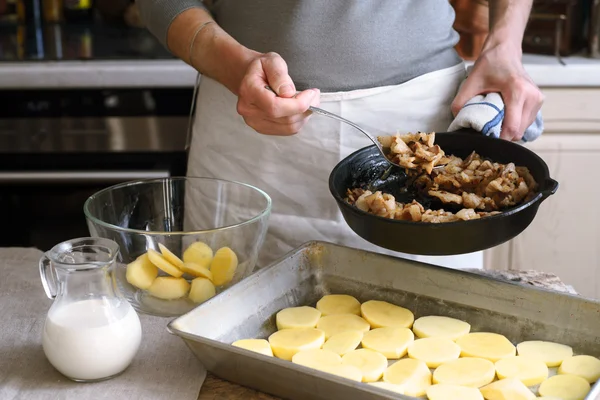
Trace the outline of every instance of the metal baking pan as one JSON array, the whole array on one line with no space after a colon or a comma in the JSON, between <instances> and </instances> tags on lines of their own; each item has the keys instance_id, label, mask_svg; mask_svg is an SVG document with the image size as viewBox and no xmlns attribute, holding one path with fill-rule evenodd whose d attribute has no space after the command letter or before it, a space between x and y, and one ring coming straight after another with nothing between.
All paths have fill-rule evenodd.
<instances>
[{"instance_id":1,"label":"metal baking pan","mask_svg":"<svg viewBox=\"0 0 600 400\"><path fill-rule=\"evenodd\" d=\"M576 353L600 356L600 302L581 297L503 281L485 276L320 242L309 242L269 267L261 270L184 315L173 320L168 326L169 331L183 339L209 372L223 379L287 399L309 400L364 399L412 399L388 391L231 346L235 340L246 338L266 338L275 331L275 314L282 308L303 305L314 305L321 296L331 293L351 294L361 301L372 299L385 300L411 309L417 317L427 315L443 315L465 320L472 325L472 331L489 331L504 334L515 343L525 340L549 340L571 345ZM600 383L596 383L585 400L600 399Z\"/></svg>"}]
</instances>

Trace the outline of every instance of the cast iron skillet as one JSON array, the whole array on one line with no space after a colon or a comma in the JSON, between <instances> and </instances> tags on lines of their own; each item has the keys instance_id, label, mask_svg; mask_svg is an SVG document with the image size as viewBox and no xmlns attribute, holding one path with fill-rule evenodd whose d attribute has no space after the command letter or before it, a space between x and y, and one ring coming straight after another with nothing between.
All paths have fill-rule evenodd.
<instances>
[{"instance_id":1,"label":"cast iron skillet","mask_svg":"<svg viewBox=\"0 0 600 400\"><path fill-rule=\"evenodd\" d=\"M547 197L555 193L559 183L550 178L548 168L545 162L533 152L518 144L503 140L491 138L472 131L464 130L459 132L445 133L436 133L435 141L446 153L465 158L473 151L496 162L505 163L513 162L518 166L527 166L539 185L537 196L528 202L506 210L501 214L474 220L432 224L419 222L392 220L367 213L349 204L344 200L348 188L359 187L385 191L392 194L401 202L410 202L414 197L414 193L403 192L402 189L407 178L402 168L394 167L386 180L379 179L390 166L374 145L357 151L338 163L331 173L329 179L329 188L337 203L346 222L354 232L364 239L376 245L390 250L419 255L458 255L483 250L502 244L518 235L529 226L536 214L539 206ZM447 205L437 204L422 198L417 198L424 206L438 209L453 210Z\"/></svg>"}]
</instances>

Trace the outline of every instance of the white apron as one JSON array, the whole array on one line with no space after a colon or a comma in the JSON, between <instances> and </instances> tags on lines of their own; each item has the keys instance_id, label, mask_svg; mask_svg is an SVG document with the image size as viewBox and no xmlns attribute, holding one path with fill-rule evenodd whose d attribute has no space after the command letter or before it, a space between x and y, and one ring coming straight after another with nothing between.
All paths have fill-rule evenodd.
<instances>
[{"instance_id":1,"label":"white apron","mask_svg":"<svg viewBox=\"0 0 600 400\"><path fill-rule=\"evenodd\" d=\"M482 268L483 256L481 252L465 255L446 257L414 256L387 250L369 243L358 236L347 226L328 188L329 173L340 160L359 149L372 144L368 139L351 127L323 116L313 115L300 133L293 136L281 137L259 134L245 124L243 119L236 111L237 97L211 78L202 77L198 91L188 163L188 176L205 176L237 181L253 185L271 195L273 206L268 232L257 265L263 267L300 245L311 240L321 240L454 268ZM359 124L374 134L391 134L414 131L446 131L452 120L450 105L465 75L465 69L462 63L457 66L427 74L400 85L345 92L321 94L321 107Z\"/></svg>"}]
</instances>

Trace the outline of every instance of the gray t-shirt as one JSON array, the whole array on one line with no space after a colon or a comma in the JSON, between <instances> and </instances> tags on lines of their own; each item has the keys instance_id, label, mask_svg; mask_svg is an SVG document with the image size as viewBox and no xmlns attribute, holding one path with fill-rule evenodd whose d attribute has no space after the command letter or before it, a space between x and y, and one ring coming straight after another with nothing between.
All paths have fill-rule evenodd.
<instances>
[{"instance_id":1,"label":"gray t-shirt","mask_svg":"<svg viewBox=\"0 0 600 400\"><path fill-rule=\"evenodd\" d=\"M276 51L287 61L290 75L299 89L318 88L323 92L342 91L399 84L426 73L456 65L461 61L454 49L459 37L452 27L456 15L448 0L215 0L209 9L220 26L244 46L260 52ZM203 6L200 0L137 0L143 17L150 31L165 44L169 25L178 14L190 8Z\"/></svg>"}]
</instances>

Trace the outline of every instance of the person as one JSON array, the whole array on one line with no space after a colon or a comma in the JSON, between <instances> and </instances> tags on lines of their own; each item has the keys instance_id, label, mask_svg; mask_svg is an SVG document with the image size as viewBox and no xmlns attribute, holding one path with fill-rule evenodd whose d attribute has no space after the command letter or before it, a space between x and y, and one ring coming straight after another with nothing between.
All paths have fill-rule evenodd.
<instances>
[{"instance_id":1,"label":"person","mask_svg":"<svg viewBox=\"0 0 600 400\"><path fill-rule=\"evenodd\" d=\"M171 52L201 73L189 153L188 176L208 176L247 183L262 189L272 197L273 205L269 227L258 265L265 266L304 242L319 240L415 259L453 268L482 268L483 253L446 257L425 257L394 253L370 244L353 233L345 223L328 188L329 173L342 158L369 144L368 140L350 127L308 111L309 105L318 106L354 121L374 134L393 134L397 132L445 131L456 114L468 100L479 94L499 92L506 103L501 137L506 140L519 140L542 106L544 97L523 68L521 43L533 0L489 0L490 31L480 55L466 80L465 64L454 49L459 37L453 28L455 11L447 0L326 0L219 0L202 2L198 0L136 0L148 28ZM266 89L268 84L277 94Z\"/></svg>"}]
</instances>

